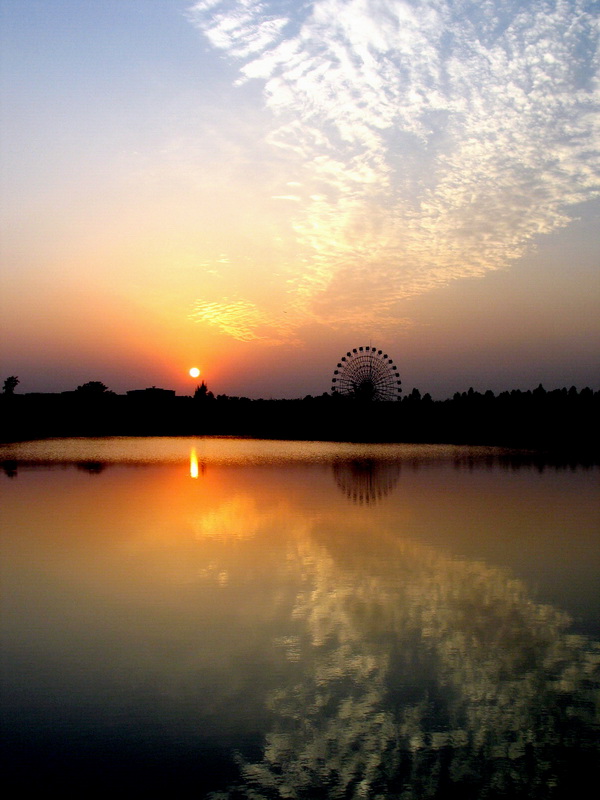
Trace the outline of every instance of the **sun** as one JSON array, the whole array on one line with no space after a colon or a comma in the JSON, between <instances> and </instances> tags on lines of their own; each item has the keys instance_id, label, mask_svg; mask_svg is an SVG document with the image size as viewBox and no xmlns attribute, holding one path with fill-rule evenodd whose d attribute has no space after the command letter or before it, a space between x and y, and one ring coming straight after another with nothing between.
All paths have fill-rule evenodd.
<instances>
[{"instance_id":1,"label":"sun","mask_svg":"<svg viewBox=\"0 0 600 800\"><path fill-rule=\"evenodd\" d=\"M194 378L200 377L199 376L201 372L200 369L196 367L192 367L189 371L189 375Z\"/></svg>"}]
</instances>

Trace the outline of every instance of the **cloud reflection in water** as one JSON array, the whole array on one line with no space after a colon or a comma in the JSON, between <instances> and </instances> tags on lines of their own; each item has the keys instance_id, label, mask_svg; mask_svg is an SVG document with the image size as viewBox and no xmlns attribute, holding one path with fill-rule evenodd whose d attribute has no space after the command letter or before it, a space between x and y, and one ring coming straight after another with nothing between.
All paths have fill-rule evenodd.
<instances>
[{"instance_id":1,"label":"cloud reflection in water","mask_svg":"<svg viewBox=\"0 0 600 800\"><path fill-rule=\"evenodd\" d=\"M242 782L211 798L376 798L380 800L461 797L528 798L563 797L590 776L598 756L598 713L596 701L600 684L600 647L583 637L568 634L569 617L552 607L535 602L523 582L481 562L454 559L421 544L400 540L381 529L371 529L349 547L343 530L336 536L316 526L287 557L305 577L290 619L290 636L279 642L288 660L300 666L293 680L271 691L266 702L277 721L265 739L264 756L259 762L240 761Z\"/></svg>"}]
</instances>

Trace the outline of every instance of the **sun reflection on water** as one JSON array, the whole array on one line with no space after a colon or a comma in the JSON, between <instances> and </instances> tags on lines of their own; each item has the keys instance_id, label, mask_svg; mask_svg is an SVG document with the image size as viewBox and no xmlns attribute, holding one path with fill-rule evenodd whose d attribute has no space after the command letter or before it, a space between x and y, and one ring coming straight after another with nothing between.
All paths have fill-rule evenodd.
<instances>
[{"instance_id":1,"label":"sun reflection on water","mask_svg":"<svg viewBox=\"0 0 600 800\"><path fill-rule=\"evenodd\" d=\"M197 457L196 448L192 446L190 453L190 477L194 479L198 479L199 473L198 459Z\"/></svg>"}]
</instances>

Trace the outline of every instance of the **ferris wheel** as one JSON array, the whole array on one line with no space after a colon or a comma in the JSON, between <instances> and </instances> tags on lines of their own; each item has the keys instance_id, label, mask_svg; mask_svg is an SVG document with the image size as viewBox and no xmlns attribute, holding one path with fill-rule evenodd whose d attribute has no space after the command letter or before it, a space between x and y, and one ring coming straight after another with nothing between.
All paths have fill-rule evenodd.
<instances>
[{"instance_id":1,"label":"ferris wheel","mask_svg":"<svg viewBox=\"0 0 600 800\"><path fill-rule=\"evenodd\" d=\"M382 351L370 346L356 348L347 352L339 361L332 377L332 393L350 396L360 400L380 400L389 401L399 399L401 381L392 359Z\"/></svg>"}]
</instances>

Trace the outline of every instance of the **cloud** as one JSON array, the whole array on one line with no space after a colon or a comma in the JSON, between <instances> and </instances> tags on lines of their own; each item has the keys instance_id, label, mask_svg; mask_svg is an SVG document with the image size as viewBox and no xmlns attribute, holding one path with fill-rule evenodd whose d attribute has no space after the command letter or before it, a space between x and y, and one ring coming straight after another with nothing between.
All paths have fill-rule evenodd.
<instances>
[{"instance_id":1,"label":"cloud","mask_svg":"<svg viewBox=\"0 0 600 800\"><path fill-rule=\"evenodd\" d=\"M297 245L305 257L288 279L299 321L309 315L333 326L358 315L393 327L398 300L462 278L504 268L527 251L535 237L569 224L569 208L599 195L600 156L598 17L590 0L534 0L525 6L518 0L405 2L401 0L317 0L313 2L205 0L192 6L189 16L211 43L239 65L240 82L261 81L264 104L273 113L273 127L268 140L274 151L287 160L287 177L277 197L296 201L290 206ZM285 186L303 186L291 196Z\"/></svg>"},{"instance_id":2,"label":"cloud","mask_svg":"<svg viewBox=\"0 0 600 800\"><path fill-rule=\"evenodd\" d=\"M271 313L259 309L255 304L245 300L224 298L221 302L197 300L190 317L194 322L206 324L215 327L225 334L239 341L259 341L267 345L275 345L290 341L293 336L293 330L295 326Z\"/></svg>"}]
</instances>

